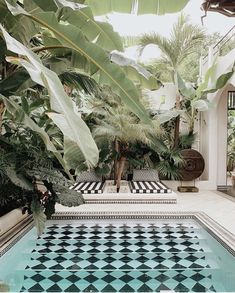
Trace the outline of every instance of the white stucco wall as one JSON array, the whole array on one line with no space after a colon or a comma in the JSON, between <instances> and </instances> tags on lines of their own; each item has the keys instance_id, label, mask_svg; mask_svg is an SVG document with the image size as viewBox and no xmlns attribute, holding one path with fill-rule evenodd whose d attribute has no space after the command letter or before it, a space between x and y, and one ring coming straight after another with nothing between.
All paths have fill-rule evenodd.
<instances>
[{"instance_id":1,"label":"white stucco wall","mask_svg":"<svg viewBox=\"0 0 235 293\"><path fill-rule=\"evenodd\" d=\"M217 111L217 165L218 163L217 170L217 186L226 185L227 183L226 168L227 170L227 99L229 87L231 88L231 86L227 86L223 91L220 96L220 98L218 102Z\"/></svg>"}]
</instances>

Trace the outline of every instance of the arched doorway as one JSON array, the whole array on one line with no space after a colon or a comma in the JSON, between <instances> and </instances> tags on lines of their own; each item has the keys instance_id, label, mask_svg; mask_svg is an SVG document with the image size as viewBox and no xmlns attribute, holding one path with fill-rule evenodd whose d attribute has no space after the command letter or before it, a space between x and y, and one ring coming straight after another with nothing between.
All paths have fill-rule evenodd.
<instances>
[{"instance_id":1,"label":"arched doorway","mask_svg":"<svg viewBox=\"0 0 235 293\"><path fill-rule=\"evenodd\" d=\"M217 124L217 189L231 195L235 196L235 188L233 183L235 178L235 87L229 84L224 89L220 95L217 106L217 115L218 119Z\"/></svg>"}]
</instances>

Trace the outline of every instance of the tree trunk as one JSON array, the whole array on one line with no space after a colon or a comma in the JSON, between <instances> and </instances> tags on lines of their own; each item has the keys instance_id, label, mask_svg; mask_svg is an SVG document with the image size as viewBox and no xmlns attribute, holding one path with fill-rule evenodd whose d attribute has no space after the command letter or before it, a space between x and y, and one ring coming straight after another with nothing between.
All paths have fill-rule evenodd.
<instances>
[{"instance_id":1,"label":"tree trunk","mask_svg":"<svg viewBox=\"0 0 235 293\"><path fill-rule=\"evenodd\" d=\"M121 157L118 163L118 167L117 180L117 192L118 194L120 190L121 178L124 170L126 159L126 157L125 156L121 156Z\"/></svg>"},{"instance_id":2,"label":"tree trunk","mask_svg":"<svg viewBox=\"0 0 235 293\"><path fill-rule=\"evenodd\" d=\"M118 184L117 183L117 179L118 167L118 162L115 156L114 165L114 185ZM115 139L114 143L114 147L116 154L116 156L119 152L120 148L119 143L117 139Z\"/></svg>"},{"instance_id":3,"label":"tree trunk","mask_svg":"<svg viewBox=\"0 0 235 293\"><path fill-rule=\"evenodd\" d=\"M0 100L0 136L2 132L2 128L3 114L5 109L5 105L3 101Z\"/></svg>"},{"instance_id":4,"label":"tree trunk","mask_svg":"<svg viewBox=\"0 0 235 293\"><path fill-rule=\"evenodd\" d=\"M174 139L174 143L173 147L176 148L177 148L179 144L179 140L180 126L180 115L178 115L175 120L175 124ZM179 93L176 97L176 101L175 106L176 110L180 110L180 96Z\"/></svg>"}]
</instances>

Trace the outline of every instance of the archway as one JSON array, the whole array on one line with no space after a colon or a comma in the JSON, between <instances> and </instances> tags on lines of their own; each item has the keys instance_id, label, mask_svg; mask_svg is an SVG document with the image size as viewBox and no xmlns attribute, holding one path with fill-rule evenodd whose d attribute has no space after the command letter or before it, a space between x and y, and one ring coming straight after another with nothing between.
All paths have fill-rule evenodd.
<instances>
[{"instance_id":1,"label":"archway","mask_svg":"<svg viewBox=\"0 0 235 293\"><path fill-rule=\"evenodd\" d=\"M234 139L235 137L235 87L229 83L223 90L220 94L218 98L217 109L217 168L217 189L219 190L235 196L235 189L232 184L233 174L235 175L235 141L230 140L234 132ZM234 117L234 122L232 121L232 117ZM234 160L231 159L234 157Z\"/></svg>"}]
</instances>

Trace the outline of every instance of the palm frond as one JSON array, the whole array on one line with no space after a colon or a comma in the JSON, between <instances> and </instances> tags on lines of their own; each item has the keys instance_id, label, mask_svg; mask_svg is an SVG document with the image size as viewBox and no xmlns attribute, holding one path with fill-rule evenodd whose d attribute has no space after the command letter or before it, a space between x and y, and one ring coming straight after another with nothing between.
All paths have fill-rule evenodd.
<instances>
[{"instance_id":1,"label":"palm frond","mask_svg":"<svg viewBox=\"0 0 235 293\"><path fill-rule=\"evenodd\" d=\"M99 89L99 87L95 80L88 76L84 74L76 72L77 71L65 71L59 75L59 77L62 83L68 86L73 88L77 88L78 90L82 90L86 93L88 94L92 94L96 93Z\"/></svg>"},{"instance_id":2,"label":"palm frond","mask_svg":"<svg viewBox=\"0 0 235 293\"><path fill-rule=\"evenodd\" d=\"M162 57L164 61L168 66L167 70L177 69L180 64L182 63L185 58L193 53L198 50L202 43L205 38L205 34L203 30L199 26L195 25L189 23L189 18L182 13L173 27L169 38L160 35L155 33L143 35L140 40L140 53L142 53L145 47L150 44L154 44L158 46L162 53Z\"/></svg>"},{"instance_id":3,"label":"palm frond","mask_svg":"<svg viewBox=\"0 0 235 293\"><path fill-rule=\"evenodd\" d=\"M160 178L165 179L179 180L180 179L180 175L179 170L177 166L173 165L170 164L169 161L160 161L157 165L156 167L159 173L160 177Z\"/></svg>"},{"instance_id":4,"label":"palm frond","mask_svg":"<svg viewBox=\"0 0 235 293\"><path fill-rule=\"evenodd\" d=\"M123 45L126 49L126 47L131 47L137 45L138 45L140 37L138 36L123 36L121 37Z\"/></svg>"}]
</instances>

